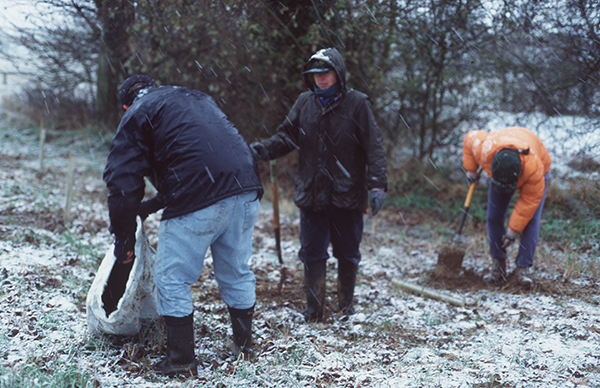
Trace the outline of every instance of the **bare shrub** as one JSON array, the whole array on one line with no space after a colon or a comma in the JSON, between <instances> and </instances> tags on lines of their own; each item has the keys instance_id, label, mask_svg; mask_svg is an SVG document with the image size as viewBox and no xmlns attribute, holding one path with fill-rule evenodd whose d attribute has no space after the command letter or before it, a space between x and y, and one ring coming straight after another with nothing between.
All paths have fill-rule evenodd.
<instances>
[{"instance_id":1,"label":"bare shrub","mask_svg":"<svg viewBox=\"0 0 600 388\"><path fill-rule=\"evenodd\" d=\"M93 105L87 98L73 89L49 89L39 85L26 85L20 93L4 99L3 104L6 111L12 112L8 120L14 124L27 126L38 125L43 122L47 126L51 126L57 129L65 129L69 130L85 127L91 122L94 114Z\"/></svg>"}]
</instances>

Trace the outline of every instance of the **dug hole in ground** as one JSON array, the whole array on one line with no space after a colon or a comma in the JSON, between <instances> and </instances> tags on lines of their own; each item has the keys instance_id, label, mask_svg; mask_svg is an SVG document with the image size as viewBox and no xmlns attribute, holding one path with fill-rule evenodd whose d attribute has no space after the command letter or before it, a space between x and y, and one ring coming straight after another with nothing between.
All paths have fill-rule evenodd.
<instances>
[{"instance_id":1,"label":"dug hole in ground","mask_svg":"<svg viewBox=\"0 0 600 388\"><path fill-rule=\"evenodd\" d=\"M375 218L367 216L355 302L356 314L349 319L336 314L336 259L328 261L326 322L306 325L299 313L304 306L302 267L296 258L298 249L298 214L292 203L282 207L281 229L283 256L288 278L278 293L280 268L275 249L271 203L264 199L254 236L251 264L257 279L257 303L254 324L255 349L258 355L255 363L233 359L222 347L231 334L229 316L214 279L209 255L200 281L193 285L196 352L200 365L198 378L163 378L150 371L165 349L160 327L143 328L138 336L97 336L88 332L85 298L110 242L105 186L101 178L107 151L89 138L50 136L45 148L45 170L40 172L38 130L20 130L0 124L0 179L3 183L0 204L0 386L161 387L557 387L600 386L600 319L598 279L567 277L560 263L566 259L541 243L533 277L537 282L534 288L523 291L511 281L496 287L480 282L489 265L485 234L468 232L470 240L459 276L447 279L433 276L441 240L426 239L416 223L407 223L396 210L386 208ZM397 286L395 280L405 280L469 302L463 307L410 292ZM64 219L66 177L69 151L75 149L74 190L70 220ZM144 224L151 243L155 245L159 215L151 215Z\"/></svg>"}]
</instances>

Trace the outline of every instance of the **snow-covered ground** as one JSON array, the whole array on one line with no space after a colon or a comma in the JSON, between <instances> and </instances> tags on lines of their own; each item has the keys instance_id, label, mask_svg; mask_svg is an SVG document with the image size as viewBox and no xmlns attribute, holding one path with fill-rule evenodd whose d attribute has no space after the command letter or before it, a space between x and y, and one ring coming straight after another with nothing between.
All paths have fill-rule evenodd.
<instances>
[{"instance_id":1,"label":"snow-covered ground","mask_svg":"<svg viewBox=\"0 0 600 388\"><path fill-rule=\"evenodd\" d=\"M3 184L0 199L0 387L76 386L81 387L198 387L557 387L600 386L600 282L586 277L568 278L557 264L561 254L542 247L542 251L555 259L542 258L533 277L543 284L556 283L563 292L549 292L543 287L527 291L508 286L457 287L444 289L431 279L439 242L420 238L417 227L398 226L393 209L385 209L380 218L366 217L365 236L356 297L357 314L350 319L335 314L335 260L330 260L328 271L327 322L306 325L298 312L303 307L302 272L297 259L297 212L292 205L283 206L283 252L288 278L280 295L276 291L280 278L271 225L271 203L263 200L260 219L256 228L251 263L257 278L258 299L254 325L257 360L252 363L233 359L221 346L231 333L229 319L212 276L210 256L200 281L192 287L195 297L196 352L200 363L198 379L158 377L149 369L160 353L160 344L147 333L138 338L96 337L87 331L85 299L99 262L110 245L104 187L101 178L105 157L103 148L86 139L55 139L46 145L45 173L40 175L36 133L0 129L0 180ZM476 235L463 264L465 276L481 277L487 265L484 236ZM468 301L461 307L404 291L394 282L401 279L436 288L438 292ZM63 221L69 149L75 151L75 192L71 220ZM145 223L152 241L155 236L159 217L153 214Z\"/></svg>"}]
</instances>

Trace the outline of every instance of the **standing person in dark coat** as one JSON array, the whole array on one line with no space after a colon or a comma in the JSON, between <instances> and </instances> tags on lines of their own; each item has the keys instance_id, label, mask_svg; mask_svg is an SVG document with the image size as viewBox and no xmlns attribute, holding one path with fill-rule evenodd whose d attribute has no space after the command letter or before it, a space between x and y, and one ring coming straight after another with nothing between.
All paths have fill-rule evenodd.
<instances>
[{"instance_id":1,"label":"standing person in dark coat","mask_svg":"<svg viewBox=\"0 0 600 388\"><path fill-rule=\"evenodd\" d=\"M232 321L233 335L232 349L235 356L251 354L251 328L255 299L255 278L248 263L252 248L251 238L259 210L259 200L263 192L253 155L245 141L211 97L201 92L181 87L168 86L158 87L149 76L138 75L129 78L120 86L119 97L125 112L111 146L104 175L108 190L110 230L115 236L116 265L126 265L134 259L136 215L143 217L164 208L159 229L155 278L158 291L158 308L167 328L167 356L153 367L158 373L170 375L181 373L197 374L194 346L193 305L190 287L200 277L207 249L211 248L215 275L221 295L228 307ZM157 190L157 196L142 203L145 189L144 177L148 177Z\"/></svg>"},{"instance_id":2,"label":"standing person in dark coat","mask_svg":"<svg viewBox=\"0 0 600 388\"><path fill-rule=\"evenodd\" d=\"M345 75L346 70L342 56L334 47L317 51L304 66L304 81L309 90L301 94L273 137L261 142L253 143L251 147L259 160L269 160L281 157L294 150L299 152L298 170L295 180L295 202L300 210L300 244L299 259L304 263L305 283L307 306L303 313L306 322L322 320L325 295L327 249L331 242L334 256L338 259L338 294L339 310L346 315L354 314L353 298L357 272L361 256L359 248L363 231L363 215L369 204L369 189L372 214L377 214L386 199L387 181L386 159L382 143L382 136L374 118L368 96L346 87Z\"/></svg>"}]
</instances>

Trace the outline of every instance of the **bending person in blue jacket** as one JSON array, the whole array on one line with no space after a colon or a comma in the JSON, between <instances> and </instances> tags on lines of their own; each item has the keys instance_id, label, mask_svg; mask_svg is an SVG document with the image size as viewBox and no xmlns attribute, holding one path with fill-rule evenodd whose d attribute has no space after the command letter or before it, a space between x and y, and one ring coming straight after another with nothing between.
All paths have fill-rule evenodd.
<instances>
[{"instance_id":1,"label":"bending person in blue jacket","mask_svg":"<svg viewBox=\"0 0 600 388\"><path fill-rule=\"evenodd\" d=\"M235 356L251 354L251 327L255 301L255 278L248 264L252 249L251 239L263 190L252 153L245 141L211 97L204 93L183 87L167 86L158 87L152 78L144 75L136 75L125 80L119 89L119 97L125 112L112 143L103 176L108 188L109 228L115 239L116 265L128 265L134 258L136 215L145 216L164 208L159 229L155 278L158 291L158 309L167 327L167 355L153 367L159 373L169 375L184 373L198 374L194 346L193 305L190 287L200 277L207 249L211 248L215 275L222 298L229 308L234 336L231 346ZM147 176L157 190L157 196L144 202L145 182Z\"/></svg>"}]
</instances>

